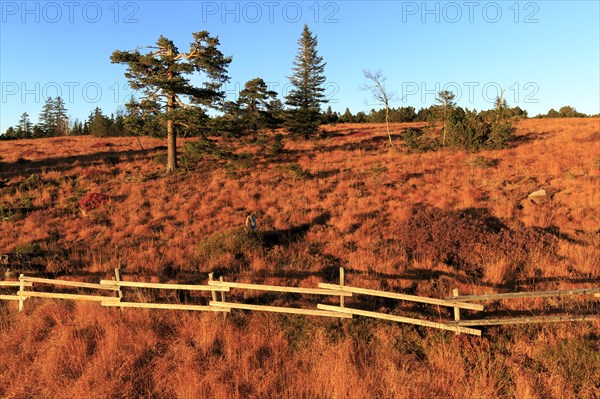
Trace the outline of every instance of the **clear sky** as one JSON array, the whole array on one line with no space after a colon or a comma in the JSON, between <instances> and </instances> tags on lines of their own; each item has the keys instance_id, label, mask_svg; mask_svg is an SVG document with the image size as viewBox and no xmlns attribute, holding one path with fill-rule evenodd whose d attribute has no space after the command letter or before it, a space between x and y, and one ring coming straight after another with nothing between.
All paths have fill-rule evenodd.
<instances>
[{"instance_id":1,"label":"clear sky","mask_svg":"<svg viewBox=\"0 0 600 399\"><path fill-rule=\"evenodd\" d=\"M0 132L16 124L21 113L26 112L36 121L46 96L62 95L72 118L85 118L96 105L108 114L115 111L131 93L123 74L125 67L109 63L110 54L116 49L127 50L154 43L161 34L174 41L180 50L188 49L192 32L206 30L220 38L222 53L234 56L229 71L231 81L226 88L231 99L247 80L260 76L280 94L286 90L298 39L305 22L319 38L318 51L326 60L327 92L333 109L342 112L347 106L354 113L377 107L359 87L364 84L363 69L381 70L387 78L387 87L399 96L394 106L426 107L434 103L436 91L447 88L457 94L458 104L466 108L487 109L502 87L510 106L519 106L529 111L530 116L566 105L574 106L579 112L600 113L600 12L599 1L337 1L68 1L2 1L0 5L0 77L1 87Z\"/></svg>"}]
</instances>

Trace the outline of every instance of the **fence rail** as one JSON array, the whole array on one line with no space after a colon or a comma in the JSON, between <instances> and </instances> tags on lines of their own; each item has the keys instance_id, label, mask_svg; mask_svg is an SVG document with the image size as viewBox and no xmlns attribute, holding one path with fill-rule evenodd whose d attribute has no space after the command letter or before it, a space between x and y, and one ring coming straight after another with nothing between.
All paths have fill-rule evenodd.
<instances>
[{"instance_id":1,"label":"fence rail","mask_svg":"<svg viewBox=\"0 0 600 399\"><path fill-rule=\"evenodd\" d=\"M500 300L509 299L532 298L541 298L556 297L580 295L589 295L594 294L596 297L600 295L600 288L586 288L582 289L560 290L549 291L529 292L502 293L498 293L475 295L471 295L451 297L446 299L458 302L469 301L479 301Z\"/></svg>"},{"instance_id":2,"label":"fence rail","mask_svg":"<svg viewBox=\"0 0 600 399\"><path fill-rule=\"evenodd\" d=\"M226 282L222 277L215 281L213 273L208 274L208 284L155 283L123 280L120 269L115 269L115 277L111 280L102 280L98 283L43 278L21 275L18 281L0 281L0 289L18 288L18 292L7 294L0 294L0 300L18 301L19 311L23 310L25 301L31 298L45 298L96 302L105 307L221 312L225 315L233 310L255 311L350 319L354 316L360 316L450 331L480 336L482 331L469 327L520 324L559 322L592 321L600 320L600 314L582 315L560 315L479 319L461 319L461 310L480 312L484 311L484 305L472 302L529 298L542 298L572 296L579 295L600 298L600 287L550 291L503 293L494 293L475 295L459 295L458 289L454 289L451 296L447 298L435 298L349 286L345 284L344 268L340 268L339 284L318 283L318 288L294 287L233 282ZM453 308L453 320L437 321L379 312L347 306L346 300L357 295L386 298L438 306ZM228 301L226 295L233 290L248 290L339 297L339 306L319 303L312 309L306 308L250 304ZM210 297L205 299L205 304L191 303L125 302L125 289L147 289L167 291L181 291L210 292ZM61 286L79 290L79 292L63 292L35 291L37 285ZM108 291L113 292L114 296L102 295ZM82 290L95 292L81 292Z\"/></svg>"},{"instance_id":3,"label":"fence rail","mask_svg":"<svg viewBox=\"0 0 600 399\"><path fill-rule=\"evenodd\" d=\"M36 283L53 285L57 285L73 287L80 288L86 288L102 290L118 290L118 288L112 287L108 287L100 284L80 282L65 280L51 279L22 276L21 275L20 281L30 284L27 286L32 286L32 283Z\"/></svg>"},{"instance_id":4,"label":"fence rail","mask_svg":"<svg viewBox=\"0 0 600 399\"><path fill-rule=\"evenodd\" d=\"M322 288L331 289L337 289L343 292L362 294L370 296L382 297L421 303L466 309L482 311L484 310L484 305L465 303L456 301L454 298L448 300L410 295L362 288L347 286L341 287L337 285L324 283L319 283L318 286Z\"/></svg>"},{"instance_id":5,"label":"fence rail","mask_svg":"<svg viewBox=\"0 0 600 399\"><path fill-rule=\"evenodd\" d=\"M351 297L353 293L342 290L339 285L335 285L330 289L311 288L293 287L254 284L229 282L209 281L209 286L218 287L223 287L241 289L288 293L295 293L311 295L347 296Z\"/></svg>"},{"instance_id":6,"label":"fence rail","mask_svg":"<svg viewBox=\"0 0 600 399\"><path fill-rule=\"evenodd\" d=\"M208 285L173 284L155 283L125 281L105 280L101 280L99 284L103 287L112 287L110 289L114 289L118 290L118 287L143 288L153 289L172 290L204 291L221 291L228 292L230 288L224 287L216 287Z\"/></svg>"},{"instance_id":7,"label":"fence rail","mask_svg":"<svg viewBox=\"0 0 600 399\"><path fill-rule=\"evenodd\" d=\"M399 323L403 323L428 327L476 335L480 336L482 331L474 329L466 328L461 326L451 325L444 323L412 318L401 316L392 315L376 312L344 307L340 307L328 305L320 304L316 306L323 310L328 310L332 312L339 312L351 315L358 315L366 317L399 322Z\"/></svg>"},{"instance_id":8,"label":"fence rail","mask_svg":"<svg viewBox=\"0 0 600 399\"><path fill-rule=\"evenodd\" d=\"M468 320L464 320L456 322L452 322L451 324L456 324L460 326L485 326L500 325L523 324L545 323L562 322L591 321L600 320L600 315L580 315L576 316L566 315L560 316L540 316L526 317L510 318L490 319Z\"/></svg>"},{"instance_id":9,"label":"fence rail","mask_svg":"<svg viewBox=\"0 0 600 399\"><path fill-rule=\"evenodd\" d=\"M282 313L304 315L344 318L352 318L352 315L345 315L330 311L284 307L280 307L263 305L246 304L211 301L210 306L220 307L227 309L235 309L259 311L263 311L277 313Z\"/></svg>"}]
</instances>

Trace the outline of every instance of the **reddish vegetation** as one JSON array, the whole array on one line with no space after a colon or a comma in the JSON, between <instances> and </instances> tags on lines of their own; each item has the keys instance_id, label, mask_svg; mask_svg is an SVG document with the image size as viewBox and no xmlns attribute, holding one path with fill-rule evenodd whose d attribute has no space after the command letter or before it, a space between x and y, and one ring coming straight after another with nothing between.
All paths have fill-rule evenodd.
<instances>
[{"instance_id":1,"label":"reddish vegetation","mask_svg":"<svg viewBox=\"0 0 600 399\"><path fill-rule=\"evenodd\" d=\"M82 197L79 201L79 205L83 210L88 211L92 210L97 209L109 202L109 198L106 194L98 193L89 193Z\"/></svg>"},{"instance_id":2,"label":"reddish vegetation","mask_svg":"<svg viewBox=\"0 0 600 399\"><path fill-rule=\"evenodd\" d=\"M338 266L346 267L348 284L445 298L454 287L464 293L578 288L600 285L600 119L523 120L518 126L518 139L513 148L471 154L449 151L420 154L389 151L383 125L341 125L329 128L330 137L308 142L286 142L282 155L269 156L269 144L236 143L234 151L249 154L216 170L214 162L164 177L160 162L164 141L143 137L141 150L135 138L62 138L0 143L0 178L5 179L0 204L15 211L8 220L0 221L0 253L9 253L14 271L43 276L76 276L89 282L111 277L113 268L121 266L126 277L164 282L205 282L208 271L223 272L227 280L314 287L320 281L335 281ZM212 314L135 310L116 311L95 306L35 299L27 302L25 314L16 313L14 303L0 303L0 397L173 397L258 398L262 397L417 398L443 397L596 398L600 370L599 323L487 328L480 338L357 318L349 321L235 312L226 320ZM598 313L598 301L566 298L554 300L525 300L488 304L498 315L547 314L563 309L575 313ZM451 310L428 307L412 308L394 301L371 301L356 297L349 304L410 316L429 310L431 320L452 318ZM250 294L244 299L258 303L315 306L295 296ZM105 193L111 200L85 217L78 210L85 193ZM164 297L130 289L131 300L205 301L196 297ZM253 236L240 232L248 212L256 213L260 232ZM549 195L535 203L526 197L541 188ZM408 127L420 124L394 124L395 135Z\"/></svg>"}]
</instances>

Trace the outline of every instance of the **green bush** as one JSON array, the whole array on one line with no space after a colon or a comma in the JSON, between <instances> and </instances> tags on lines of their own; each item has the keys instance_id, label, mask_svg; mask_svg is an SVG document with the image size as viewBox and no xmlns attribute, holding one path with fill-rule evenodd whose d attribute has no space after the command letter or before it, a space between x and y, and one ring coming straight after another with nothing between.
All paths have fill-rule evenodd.
<instances>
[{"instance_id":1,"label":"green bush","mask_svg":"<svg viewBox=\"0 0 600 399\"><path fill-rule=\"evenodd\" d=\"M506 148L513 137L514 131L511 122L504 119L499 119L490 123L481 115L474 111L468 110L458 107L453 109L446 124L447 132L446 130L447 143L452 147L468 151L478 151L484 149L493 149Z\"/></svg>"},{"instance_id":2,"label":"green bush","mask_svg":"<svg viewBox=\"0 0 600 399\"><path fill-rule=\"evenodd\" d=\"M506 121L499 121L492 124L490 133L488 139L486 143L486 148L497 149L506 148L514 136L514 129L511 123Z\"/></svg>"},{"instance_id":3,"label":"green bush","mask_svg":"<svg viewBox=\"0 0 600 399\"><path fill-rule=\"evenodd\" d=\"M259 251L262 247L263 243L262 234L254 232L246 232L244 228L237 228L229 231L214 234L206 238L198 245L197 254L198 261L210 267L214 266L225 267L238 267L245 266L248 262L247 258L249 253Z\"/></svg>"},{"instance_id":4,"label":"green bush","mask_svg":"<svg viewBox=\"0 0 600 399\"><path fill-rule=\"evenodd\" d=\"M476 112L467 109L466 111L457 106L451 113L446 124L447 132L446 130L447 143L452 147L469 151L477 151L483 148L490 135L490 125L482 118L478 116Z\"/></svg>"},{"instance_id":5,"label":"green bush","mask_svg":"<svg viewBox=\"0 0 600 399\"><path fill-rule=\"evenodd\" d=\"M36 256L41 255L43 251L42 250L38 244L34 243L29 243L27 244L20 245L16 247L15 246L14 252L16 255L27 256Z\"/></svg>"},{"instance_id":6,"label":"green bush","mask_svg":"<svg viewBox=\"0 0 600 399\"><path fill-rule=\"evenodd\" d=\"M231 153L218 147L215 142L204 138L199 138L198 140L184 144L184 161L191 163L200 163L201 161L209 159L218 160L226 159L231 157Z\"/></svg>"},{"instance_id":7,"label":"green bush","mask_svg":"<svg viewBox=\"0 0 600 399\"><path fill-rule=\"evenodd\" d=\"M437 149L437 143L429 137L422 129L414 128L408 128L403 134L403 138L408 149L409 153L417 153L431 151Z\"/></svg>"}]
</instances>

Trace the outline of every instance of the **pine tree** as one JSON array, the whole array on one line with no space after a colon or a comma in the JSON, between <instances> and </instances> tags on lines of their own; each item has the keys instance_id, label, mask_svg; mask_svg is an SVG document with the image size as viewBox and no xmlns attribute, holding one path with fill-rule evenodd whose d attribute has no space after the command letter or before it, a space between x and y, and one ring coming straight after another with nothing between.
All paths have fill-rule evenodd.
<instances>
[{"instance_id":1,"label":"pine tree","mask_svg":"<svg viewBox=\"0 0 600 399\"><path fill-rule=\"evenodd\" d=\"M198 119L198 113L192 108L207 107L217 108L224 95L220 87L228 81L227 68L231 61L231 57L225 57L218 48L219 44L218 38L210 36L207 31L194 33L189 53L180 52L173 42L162 36L158 39L156 46L152 46L150 52L143 54L138 50L128 51L115 51L111 57L111 62L125 64L129 67L125 74L131 87L142 92L144 96L139 103L132 103L130 109L139 109L143 118L148 113L158 113L166 121L168 150L167 172L174 171L177 167L176 136L176 126L182 126L191 130ZM193 86L185 76L201 71L207 79L201 88ZM191 104L184 103L183 98L190 98Z\"/></svg>"},{"instance_id":2,"label":"pine tree","mask_svg":"<svg viewBox=\"0 0 600 399\"><path fill-rule=\"evenodd\" d=\"M351 112L349 108L347 107L345 110L344 114L341 115L340 120L343 123L353 123L354 119L354 117Z\"/></svg>"},{"instance_id":3,"label":"pine tree","mask_svg":"<svg viewBox=\"0 0 600 399\"><path fill-rule=\"evenodd\" d=\"M323 122L327 124L334 124L338 122L339 118L338 114L334 112L333 111L330 105L327 109L323 116Z\"/></svg>"},{"instance_id":4,"label":"pine tree","mask_svg":"<svg viewBox=\"0 0 600 399\"><path fill-rule=\"evenodd\" d=\"M254 139L256 140L258 130L264 128L268 127L270 119L269 110L270 101L276 98L277 93L268 89L267 85L262 78L256 78L249 81L245 84L244 89L240 92L237 104L242 120L242 126L243 130L252 132Z\"/></svg>"},{"instance_id":5,"label":"pine tree","mask_svg":"<svg viewBox=\"0 0 600 399\"><path fill-rule=\"evenodd\" d=\"M11 125L4 134L2 138L4 139L11 140L17 139L17 133L15 129Z\"/></svg>"},{"instance_id":6,"label":"pine tree","mask_svg":"<svg viewBox=\"0 0 600 399\"><path fill-rule=\"evenodd\" d=\"M53 102L53 107L52 111L54 116L55 125L54 128L53 135L58 135L60 136L64 135L68 135L69 132L67 112L64 101L59 95Z\"/></svg>"},{"instance_id":7,"label":"pine tree","mask_svg":"<svg viewBox=\"0 0 600 399\"><path fill-rule=\"evenodd\" d=\"M320 104L326 103L323 85L326 79L324 73L325 63L317 51L317 38L305 24L304 29L298 42L299 48L294 62L293 75L289 78L293 87L286 98L286 104L293 108L288 112L287 126L291 134L296 136L302 135L307 139L317 131L321 121L321 115Z\"/></svg>"},{"instance_id":8,"label":"pine tree","mask_svg":"<svg viewBox=\"0 0 600 399\"><path fill-rule=\"evenodd\" d=\"M91 116L90 129L90 134L96 137L105 137L109 135L110 121L106 116L104 116L100 108L96 107Z\"/></svg>"},{"instance_id":9,"label":"pine tree","mask_svg":"<svg viewBox=\"0 0 600 399\"><path fill-rule=\"evenodd\" d=\"M30 120L29 116L27 112L26 112L21 115L17 129L17 133L19 136L19 138L29 138L32 136L32 132L33 126Z\"/></svg>"},{"instance_id":10,"label":"pine tree","mask_svg":"<svg viewBox=\"0 0 600 399\"><path fill-rule=\"evenodd\" d=\"M54 100L50 97L48 97L45 102L42 108L39 118L39 129L37 132L37 136L50 136L54 133L56 125L56 116L54 110Z\"/></svg>"}]
</instances>

